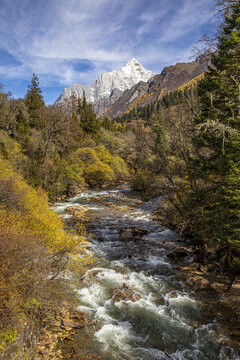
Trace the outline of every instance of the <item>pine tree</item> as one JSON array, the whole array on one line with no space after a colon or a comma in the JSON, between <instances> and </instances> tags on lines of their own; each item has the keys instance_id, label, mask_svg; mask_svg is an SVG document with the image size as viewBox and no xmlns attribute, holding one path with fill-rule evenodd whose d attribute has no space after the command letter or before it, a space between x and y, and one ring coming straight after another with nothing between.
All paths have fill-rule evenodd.
<instances>
[{"instance_id":1,"label":"pine tree","mask_svg":"<svg viewBox=\"0 0 240 360\"><path fill-rule=\"evenodd\" d=\"M15 115L16 123L16 131L15 138L17 138L19 142L21 137L24 139L29 130L29 115L28 110L25 104L23 99L11 99L10 102L10 106Z\"/></svg>"},{"instance_id":2,"label":"pine tree","mask_svg":"<svg viewBox=\"0 0 240 360\"><path fill-rule=\"evenodd\" d=\"M105 117L102 122L102 127L103 127L107 130L112 130L113 128L111 120L107 117Z\"/></svg>"},{"instance_id":3,"label":"pine tree","mask_svg":"<svg viewBox=\"0 0 240 360\"><path fill-rule=\"evenodd\" d=\"M193 196L192 200L195 217L195 236L225 245L227 250L226 256L228 262L232 261L240 267L240 190L240 62L240 1L233 1L231 5L231 11L226 13L222 28L218 38L217 51L211 58L212 66L200 82L198 88L198 93L200 104L200 115L196 120L198 135L195 139L199 154L199 158L194 163L192 178L198 182L198 187Z\"/></svg>"},{"instance_id":4,"label":"pine tree","mask_svg":"<svg viewBox=\"0 0 240 360\"><path fill-rule=\"evenodd\" d=\"M162 163L164 162L165 163L166 162L167 146L166 136L163 125L160 118L156 117L156 120L154 116L153 119L154 123L152 127L153 132L155 135L155 149L154 149L157 156L158 156Z\"/></svg>"},{"instance_id":5,"label":"pine tree","mask_svg":"<svg viewBox=\"0 0 240 360\"><path fill-rule=\"evenodd\" d=\"M28 86L28 90L27 93L25 97L25 103L28 109L30 116L30 125L34 126L38 126L38 121L39 119L38 112L44 105L44 101L42 95L42 91L39 86L39 80L38 78L34 73L31 80L31 85Z\"/></svg>"},{"instance_id":6,"label":"pine tree","mask_svg":"<svg viewBox=\"0 0 240 360\"><path fill-rule=\"evenodd\" d=\"M80 124L84 132L91 134L96 137L98 137L98 135L100 128L100 122L95 113L91 104L88 104L86 99L85 92L83 95L83 100L79 99L78 101L77 114L79 115L80 119Z\"/></svg>"}]
</instances>

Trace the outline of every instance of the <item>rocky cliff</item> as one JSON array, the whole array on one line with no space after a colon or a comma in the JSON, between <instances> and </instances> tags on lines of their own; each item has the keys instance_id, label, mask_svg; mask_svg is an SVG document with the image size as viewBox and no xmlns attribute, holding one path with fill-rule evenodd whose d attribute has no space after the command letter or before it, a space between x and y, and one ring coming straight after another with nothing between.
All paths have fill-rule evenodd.
<instances>
[{"instance_id":1,"label":"rocky cliff","mask_svg":"<svg viewBox=\"0 0 240 360\"><path fill-rule=\"evenodd\" d=\"M73 95L77 98L82 98L84 91L87 101L93 104L95 112L99 115L104 111L118 99L125 90L130 89L135 85L141 81L146 82L154 76L153 72L146 69L134 58L125 65L120 71L114 70L111 72L104 73L100 76L88 86L86 86L79 84L74 84L64 90L56 101L56 103L63 103Z\"/></svg>"}]
</instances>

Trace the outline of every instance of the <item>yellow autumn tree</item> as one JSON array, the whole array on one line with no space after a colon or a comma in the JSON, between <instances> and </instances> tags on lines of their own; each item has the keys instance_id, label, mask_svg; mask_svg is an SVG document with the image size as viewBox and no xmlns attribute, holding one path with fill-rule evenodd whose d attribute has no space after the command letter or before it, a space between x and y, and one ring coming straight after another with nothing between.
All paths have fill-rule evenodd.
<instances>
[{"instance_id":1,"label":"yellow autumn tree","mask_svg":"<svg viewBox=\"0 0 240 360\"><path fill-rule=\"evenodd\" d=\"M86 250L86 242L84 229L80 229L79 234L73 233L68 233L63 230L63 221L49 208L47 196L41 190L37 191L26 184L22 177L15 172L8 161L0 157L0 280L0 355L4 354L3 358L11 358L9 351L17 352L19 341L18 335L23 333L23 327L34 326L66 296L66 289L67 285L63 277L59 276L67 270L74 268L81 272L92 260L91 255Z\"/></svg>"}]
</instances>

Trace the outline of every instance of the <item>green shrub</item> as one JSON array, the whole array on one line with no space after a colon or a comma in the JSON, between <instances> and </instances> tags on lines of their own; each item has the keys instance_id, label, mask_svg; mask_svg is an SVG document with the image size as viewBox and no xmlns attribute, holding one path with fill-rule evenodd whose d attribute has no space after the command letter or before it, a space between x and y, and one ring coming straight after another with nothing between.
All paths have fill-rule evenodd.
<instances>
[{"instance_id":1,"label":"green shrub","mask_svg":"<svg viewBox=\"0 0 240 360\"><path fill-rule=\"evenodd\" d=\"M153 185L153 174L150 172L146 170L139 170L132 176L131 183L132 188L137 191L141 191L145 193L149 193L151 189L152 183Z\"/></svg>"}]
</instances>

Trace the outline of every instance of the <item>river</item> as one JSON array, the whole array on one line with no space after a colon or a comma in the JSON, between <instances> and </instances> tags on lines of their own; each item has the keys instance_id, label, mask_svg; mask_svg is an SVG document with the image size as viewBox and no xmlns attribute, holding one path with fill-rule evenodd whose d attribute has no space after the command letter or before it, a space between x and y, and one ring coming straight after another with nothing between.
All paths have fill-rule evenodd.
<instances>
[{"instance_id":1,"label":"river","mask_svg":"<svg viewBox=\"0 0 240 360\"><path fill-rule=\"evenodd\" d=\"M87 231L92 251L96 259L93 267L89 267L81 282L81 286L76 290L81 304L79 309L87 313L91 321L91 349L101 356L105 360L155 360L159 359L190 360L239 360L239 350L228 346L227 337L216 318L208 317L205 311L207 300L190 290L188 286L176 276L178 266L191 263L194 257L190 253L179 260L177 266L175 261L168 255L174 250L183 247L182 239L174 232L161 226L153 217L153 213L163 198L159 197L151 201L143 203L127 187L108 190L84 191L79 196L68 199L62 203L56 203L53 207L55 212L69 221L72 215L66 211L68 207L80 205L87 210Z\"/></svg>"}]
</instances>

